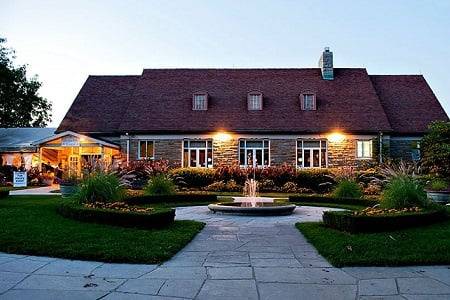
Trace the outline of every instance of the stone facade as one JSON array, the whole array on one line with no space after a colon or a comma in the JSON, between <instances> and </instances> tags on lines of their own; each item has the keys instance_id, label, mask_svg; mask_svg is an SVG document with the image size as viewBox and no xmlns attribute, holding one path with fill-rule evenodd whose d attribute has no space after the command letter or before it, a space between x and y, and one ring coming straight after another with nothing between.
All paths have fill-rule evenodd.
<instances>
[{"instance_id":1,"label":"stone facade","mask_svg":"<svg viewBox=\"0 0 450 300\"><path fill-rule=\"evenodd\" d=\"M296 139L270 139L270 163L274 166L278 166L284 164L295 166L296 160Z\"/></svg>"},{"instance_id":2,"label":"stone facade","mask_svg":"<svg viewBox=\"0 0 450 300\"><path fill-rule=\"evenodd\" d=\"M366 159L361 159L357 158L357 137L352 136L338 142L328 141L328 168L346 166L363 167L373 165L379 163L379 144L377 136L372 136L372 158ZM270 162L271 166L279 166L283 164L287 164L292 166L296 166L296 144L297 138L277 138L272 137L270 139ZM222 165L239 165L239 137L234 137L225 141L213 139L213 161L214 167ZM183 144L183 138L154 139L154 155L155 159L159 159L168 160L172 166L182 166ZM383 159L390 157L396 158L411 159L412 144L417 145L417 140L391 138L388 136L383 136ZM138 159L138 150L139 140L133 137L130 140L130 152L129 157L130 161ZM120 141L122 152L122 157L126 160L126 138ZM371 138L366 136L360 139Z\"/></svg>"},{"instance_id":3,"label":"stone facade","mask_svg":"<svg viewBox=\"0 0 450 300\"><path fill-rule=\"evenodd\" d=\"M230 139L232 140L225 141L213 140L213 162L215 167L222 165L235 165L239 164L238 157L239 139Z\"/></svg>"}]
</instances>

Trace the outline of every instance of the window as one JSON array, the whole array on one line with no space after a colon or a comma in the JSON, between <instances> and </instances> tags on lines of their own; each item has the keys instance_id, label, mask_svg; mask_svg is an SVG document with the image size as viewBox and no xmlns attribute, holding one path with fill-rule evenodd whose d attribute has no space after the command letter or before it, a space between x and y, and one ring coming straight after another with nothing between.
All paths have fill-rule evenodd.
<instances>
[{"instance_id":1,"label":"window","mask_svg":"<svg viewBox=\"0 0 450 300\"><path fill-rule=\"evenodd\" d=\"M207 110L207 95L208 94L204 93L193 94L193 110Z\"/></svg>"},{"instance_id":2,"label":"window","mask_svg":"<svg viewBox=\"0 0 450 300\"><path fill-rule=\"evenodd\" d=\"M183 143L183 167L198 167L207 168L205 167L212 168L213 166L213 157L212 144L212 140L185 140Z\"/></svg>"},{"instance_id":3,"label":"window","mask_svg":"<svg viewBox=\"0 0 450 300\"><path fill-rule=\"evenodd\" d=\"M140 142L139 140L138 158L141 159L154 159L154 142L152 141L141 140Z\"/></svg>"},{"instance_id":4,"label":"window","mask_svg":"<svg viewBox=\"0 0 450 300\"><path fill-rule=\"evenodd\" d=\"M297 141L297 168L325 168L328 166L327 155L327 140L307 139L301 139Z\"/></svg>"},{"instance_id":5,"label":"window","mask_svg":"<svg viewBox=\"0 0 450 300\"><path fill-rule=\"evenodd\" d=\"M269 163L270 159L269 154L269 140L248 140L240 140L239 145L239 159L240 165L244 167L251 166L262 167L271 165Z\"/></svg>"},{"instance_id":6,"label":"window","mask_svg":"<svg viewBox=\"0 0 450 300\"><path fill-rule=\"evenodd\" d=\"M249 93L248 96L248 110L262 110L262 94L260 93Z\"/></svg>"},{"instance_id":7,"label":"window","mask_svg":"<svg viewBox=\"0 0 450 300\"><path fill-rule=\"evenodd\" d=\"M358 140L357 143L357 158L372 158L372 140Z\"/></svg>"},{"instance_id":8,"label":"window","mask_svg":"<svg viewBox=\"0 0 450 300\"><path fill-rule=\"evenodd\" d=\"M315 94L307 93L309 94L302 94L300 98L301 98L301 109L304 110L308 111L312 110L316 110L316 103Z\"/></svg>"}]
</instances>

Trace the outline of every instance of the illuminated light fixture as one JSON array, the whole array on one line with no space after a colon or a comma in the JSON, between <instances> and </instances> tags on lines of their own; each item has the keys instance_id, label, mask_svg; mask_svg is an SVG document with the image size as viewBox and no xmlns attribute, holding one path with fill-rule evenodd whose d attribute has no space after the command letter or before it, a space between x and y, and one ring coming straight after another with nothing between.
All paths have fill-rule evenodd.
<instances>
[{"instance_id":1,"label":"illuminated light fixture","mask_svg":"<svg viewBox=\"0 0 450 300\"><path fill-rule=\"evenodd\" d=\"M223 132L219 132L215 134L214 139L222 142L229 141L231 139L231 135L229 133Z\"/></svg>"},{"instance_id":2,"label":"illuminated light fixture","mask_svg":"<svg viewBox=\"0 0 450 300\"><path fill-rule=\"evenodd\" d=\"M329 141L334 143L338 143L343 141L345 137L345 135L339 132L334 132L328 135L328 139Z\"/></svg>"}]
</instances>

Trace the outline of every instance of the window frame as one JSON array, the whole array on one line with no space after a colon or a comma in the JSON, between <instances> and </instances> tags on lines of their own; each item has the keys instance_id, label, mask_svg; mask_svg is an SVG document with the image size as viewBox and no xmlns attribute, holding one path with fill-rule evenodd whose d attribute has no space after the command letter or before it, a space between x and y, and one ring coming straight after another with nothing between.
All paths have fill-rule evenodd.
<instances>
[{"instance_id":1,"label":"window frame","mask_svg":"<svg viewBox=\"0 0 450 300\"><path fill-rule=\"evenodd\" d=\"M214 166L214 157L213 140L211 139L184 139L182 142L182 157L181 162L182 160L182 166L188 168L213 168ZM185 151L186 149L188 153L188 157L190 157L190 154L191 150L196 150L197 156L199 152L199 150L204 150L205 152L205 166L197 166L198 164L198 158L197 161L197 165L195 166L191 166L191 161L189 158L187 161L187 165L185 165L186 160L185 157ZM191 146L191 142L205 142L205 147L196 147ZM211 153L211 161L209 164L208 159L208 155L210 151ZM187 146L186 148L186 144L187 142Z\"/></svg>"},{"instance_id":2,"label":"window frame","mask_svg":"<svg viewBox=\"0 0 450 300\"><path fill-rule=\"evenodd\" d=\"M263 164L255 166L258 168L261 168L270 167L271 164L270 159L271 155L270 150L270 140L267 138L258 139L246 138L241 138L243 139L239 139L238 157L238 161L241 168L244 168L253 167L253 163L252 165L248 165L248 161L247 152L248 149L253 149L253 151L260 150L262 151L262 156ZM251 147L247 146L247 142L262 142L262 147ZM241 162L241 150L244 150L244 163ZM267 149L267 158L266 160L265 153ZM241 145L242 141L244 144L243 148ZM264 161L267 161L267 164L264 164Z\"/></svg>"},{"instance_id":3,"label":"window frame","mask_svg":"<svg viewBox=\"0 0 450 300\"><path fill-rule=\"evenodd\" d=\"M366 159L373 159L373 140L371 139L357 139L356 142L356 158L359 159L363 160ZM369 150L370 154L369 156L365 156L364 153L365 152L364 143L366 143L369 142L370 144ZM359 156L359 146L361 142L362 147L361 152L362 156Z\"/></svg>"},{"instance_id":4,"label":"window frame","mask_svg":"<svg viewBox=\"0 0 450 300\"><path fill-rule=\"evenodd\" d=\"M329 143L327 139L314 139L302 138L298 138L296 141L296 168L301 169L319 169L328 168L328 145ZM310 147L306 148L310 151L315 149L320 151L319 152L319 167L309 166L311 167L306 167L304 166L305 160L304 161L305 153L304 141L309 142L319 142L319 147ZM298 162L299 156L298 154L299 150L299 142L301 142L302 146L301 145L302 157L302 162L300 167L299 165L299 160ZM325 149L325 165L322 164L322 150ZM325 143L325 145L323 148L323 143Z\"/></svg>"},{"instance_id":5,"label":"window frame","mask_svg":"<svg viewBox=\"0 0 450 300\"><path fill-rule=\"evenodd\" d=\"M155 141L153 140L138 140L138 160L154 160L155 158ZM152 155L151 157L145 156L146 157L141 156L141 143L144 142L146 143L146 152L148 155L148 143L151 142L152 144Z\"/></svg>"},{"instance_id":6,"label":"window frame","mask_svg":"<svg viewBox=\"0 0 450 300\"><path fill-rule=\"evenodd\" d=\"M313 92L304 92L300 94L300 102L301 110L304 111L313 111L317 110L317 105L316 94ZM312 106L311 108L307 107L306 102L306 96L312 96Z\"/></svg>"},{"instance_id":7,"label":"window frame","mask_svg":"<svg viewBox=\"0 0 450 300\"><path fill-rule=\"evenodd\" d=\"M204 92L195 92L197 93L193 93L192 98L192 110L195 111L204 111L208 110L208 93ZM197 108L196 105L196 97L198 96L203 96L204 98L204 106L201 108Z\"/></svg>"},{"instance_id":8,"label":"window frame","mask_svg":"<svg viewBox=\"0 0 450 300\"><path fill-rule=\"evenodd\" d=\"M254 92L249 92L247 95L247 107L249 111L259 111L263 109L263 96L262 92L256 91L252 91ZM258 96L259 98L259 104L257 108L254 108L252 105L251 107L251 102L253 105L253 101L252 97L254 96Z\"/></svg>"}]
</instances>

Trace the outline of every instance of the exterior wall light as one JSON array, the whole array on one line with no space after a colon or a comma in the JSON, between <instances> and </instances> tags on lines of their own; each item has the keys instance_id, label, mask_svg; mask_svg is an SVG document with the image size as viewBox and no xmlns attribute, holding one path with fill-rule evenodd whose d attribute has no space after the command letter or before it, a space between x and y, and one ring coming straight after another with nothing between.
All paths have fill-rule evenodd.
<instances>
[{"instance_id":1,"label":"exterior wall light","mask_svg":"<svg viewBox=\"0 0 450 300\"><path fill-rule=\"evenodd\" d=\"M337 132L334 132L328 135L328 140L333 143L338 143L342 142L345 138L345 135L341 133Z\"/></svg>"},{"instance_id":2,"label":"exterior wall light","mask_svg":"<svg viewBox=\"0 0 450 300\"><path fill-rule=\"evenodd\" d=\"M225 132L219 132L214 135L214 139L218 141L223 142L231 140L231 138L232 138L230 134Z\"/></svg>"}]
</instances>

